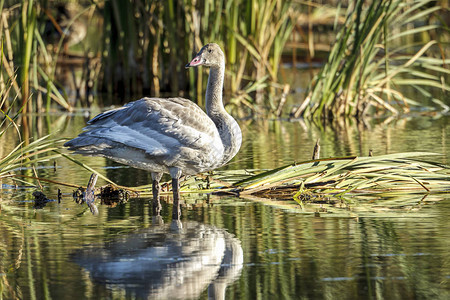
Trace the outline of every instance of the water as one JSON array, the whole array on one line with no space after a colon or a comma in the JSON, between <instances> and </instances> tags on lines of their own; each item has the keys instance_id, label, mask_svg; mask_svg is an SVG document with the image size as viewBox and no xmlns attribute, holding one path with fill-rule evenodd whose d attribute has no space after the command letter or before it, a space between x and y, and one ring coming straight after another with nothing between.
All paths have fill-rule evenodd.
<instances>
[{"instance_id":1,"label":"water","mask_svg":"<svg viewBox=\"0 0 450 300\"><path fill-rule=\"evenodd\" d=\"M407 201L408 206L402 208L386 205L387 200L381 197L369 199L353 196L349 199L367 206L367 211L334 208L332 213L321 212L320 205L308 205L302 210L293 202L204 195L183 195L182 222L171 222L171 198L163 198L161 217L152 215L151 202L149 198L131 198L128 202L112 206L98 205L99 214L94 217L86 206L75 203L71 196L73 188L44 184L44 191L49 198L56 199L56 188L62 188L63 200L49 202L41 209L34 208L33 189L4 189L0 195L0 289L4 298L45 299L201 298L208 299L208 294L229 299L412 299L450 299L450 199L448 195L412 196L406 199L394 198L389 201ZM410 151L432 151L444 154L432 160L448 164L450 152L449 117L428 116L401 120L372 120L364 126L350 123L322 128L307 123L270 121L241 121L245 140L241 151L226 169L271 168L310 158L315 141L319 138L322 146L321 156L366 155L370 149L376 154ZM84 126L86 119L80 116L67 117L54 115L47 118L32 118L28 121L36 136L51 132L61 136L74 137ZM150 176L145 172L125 167L102 159L85 157L83 161L99 169L106 175L120 184L133 186L149 183ZM58 159L56 168L37 168L39 177L85 185L90 174L74 164ZM17 137L11 132L1 140L1 157L14 147Z\"/></svg>"}]
</instances>

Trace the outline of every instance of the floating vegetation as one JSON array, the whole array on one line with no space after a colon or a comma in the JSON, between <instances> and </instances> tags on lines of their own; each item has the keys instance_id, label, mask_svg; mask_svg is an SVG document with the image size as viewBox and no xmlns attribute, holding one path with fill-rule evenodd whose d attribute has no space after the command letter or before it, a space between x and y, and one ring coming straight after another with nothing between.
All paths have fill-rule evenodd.
<instances>
[{"instance_id":1,"label":"floating vegetation","mask_svg":"<svg viewBox=\"0 0 450 300\"><path fill-rule=\"evenodd\" d=\"M118 203L127 202L131 196L137 196L137 193L133 193L128 190L109 184L94 190L94 196L99 198L102 204L111 205L115 202L114 207ZM77 203L81 203L86 202L86 188L81 187L73 192L73 197Z\"/></svg>"},{"instance_id":2,"label":"floating vegetation","mask_svg":"<svg viewBox=\"0 0 450 300\"><path fill-rule=\"evenodd\" d=\"M34 206L32 206L36 209L41 209L45 207L48 202L52 202L56 200L48 199L47 197L44 193L39 191L35 191L32 195L34 196Z\"/></svg>"},{"instance_id":3,"label":"floating vegetation","mask_svg":"<svg viewBox=\"0 0 450 300\"><path fill-rule=\"evenodd\" d=\"M99 188L95 188L96 183L99 176L100 175L96 172L91 175L88 183L86 188L80 187L73 192L73 197L76 203L81 204L86 203L90 210L92 214L97 215L98 213L98 209L96 205L95 200L97 197L100 201L100 204L109 206L114 207L118 204L122 204L128 201L131 195L131 192L125 188L121 188L115 185L110 184L103 186ZM134 192L134 196L138 196L138 194Z\"/></svg>"},{"instance_id":4,"label":"floating vegetation","mask_svg":"<svg viewBox=\"0 0 450 300\"><path fill-rule=\"evenodd\" d=\"M439 154L424 152L411 152L364 157L347 157L319 159L287 165L273 170L242 170L216 171L185 178L181 185L180 191L185 194L184 198L190 194L211 194L237 197L257 201L287 209L299 209L306 212L312 212L305 207L310 204L319 205L313 212L338 212L343 209L354 211L380 210L393 209L409 210L419 208L426 203L439 201L441 195L450 193L450 168L445 165L416 158L434 156ZM109 184L101 188L95 188L95 182L89 190L81 187L73 193L76 203L86 203L94 214L99 213L93 199L100 198L100 204L111 206L126 202L131 197L150 196L151 190L149 185L129 188ZM170 195L170 181L163 184L162 195ZM98 177L94 172L93 177Z\"/></svg>"},{"instance_id":5,"label":"floating vegetation","mask_svg":"<svg viewBox=\"0 0 450 300\"><path fill-rule=\"evenodd\" d=\"M417 157L433 156L438 154L422 152L400 153L369 157L349 157L321 159L292 164L272 170L239 170L214 172L214 175L191 177L182 183L181 191L185 193L212 193L218 195L238 197L297 212L312 213L332 213L336 216L347 216L352 215L357 217L367 213L392 212L402 212L416 210L420 210L424 205L442 200L444 195L450 193L450 168L444 165L417 159Z\"/></svg>"},{"instance_id":6,"label":"floating vegetation","mask_svg":"<svg viewBox=\"0 0 450 300\"><path fill-rule=\"evenodd\" d=\"M181 192L211 192L241 196L250 195L268 199L297 200L326 199L326 197L340 197L348 195L380 195L385 196L403 194L437 194L450 192L450 168L441 164L414 159L415 157L432 156L437 154L425 152L410 152L368 157L348 157L321 159L288 165L272 170L263 171L253 170L228 171L214 172L215 176L197 177L191 177L182 184Z\"/></svg>"},{"instance_id":7,"label":"floating vegetation","mask_svg":"<svg viewBox=\"0 0 450 300\"><path fill-rule=\"evenodd\" d=\"M448 192L450 188L450 168L436 163L414 160L410 157L436 155L431 153L414 152L393 154L371 157L354 157L321 159L287 166L274 170L264 172L235 183L234 186L239 188L241 194L260 194L264 192L270 193L279 189L296 189L298 194L304 189L336 196L344 195L351 192L365 193L392 192L419 193Z\"/></svg>"}]
</instances>

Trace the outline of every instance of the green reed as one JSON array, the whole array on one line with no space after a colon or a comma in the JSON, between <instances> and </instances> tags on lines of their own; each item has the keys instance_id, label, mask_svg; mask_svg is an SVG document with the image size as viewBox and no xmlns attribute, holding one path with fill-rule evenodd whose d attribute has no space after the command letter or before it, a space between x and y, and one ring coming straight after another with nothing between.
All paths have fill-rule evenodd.
<instances>
[{"instance_id":1,"label":"green reed","mask_svg":"<svg viewBox=\"0 0 450 300\"><path fill-rule=\"evenodd\" d=\"M14 73L8 81L0 87L0 108L7 108L5 109L0 109L0 140L8 130L14 130L17 136L19 143L13 148L0 156L0 186L4 179L9 179L15 182L25 182L19 178L17 173L21 173L22 168L27 167L24 172L30 172L33 167L40 163L60 157L61 155L54 152L60 148L64 139L51 139L49 135L41 137L29 138L28 127L25 115L21 120L21 124L17 121L27 105L26 101L23 105L17 112L13 112L13 107L17 102L18 94L9 102L9 106L4 105L9 101L9 94L15 83L17 77ZM3 43L0 48L0 57L4 57ZM0 67L4 67L4 63L3 59L0 63Z\"/></svg>"},{"instance_id":2,"label":"green reed","mask_svg":"<svg viewBox=\"0 0 450 300\"><path fill-rule=\"evenodd\" d=\"M61 46L56 53L49 53L47 50L47 43L42 36L42 32L44 28L42 21L44 15L45 7L38 1L29 0L17 4L13 1L1 1L2 11L1 33L2 45L2 55L0 59L2 63L0 82L1 86L5 86L11 81L13 89L7 89L8 96L3 99L2 107L7 108L11 106L16 110L20 110L24 113L34 111L39 111L43 110L42 96L45 95L49 101L54 101L64 108L70 111L71 107L57 87L57 84L53 78L57 65L57 61ZM14 101L18 97L21 101ZM61 45L64 36L60 40ZM47 110L51 106L48 103Z\"/></svg>"},{"instance_id":3,"label":"green reed","mask_svg":"<svg viewBox=\"0 0 450 300\"><path fill-rule=\"evenodd\" d=\"M32 53L31 52L33 44L34 29L36 25L36 11L33 5L33 1L29 1L22 4L21 20L20 25L20 31L23 32L22 36L23 38L20 42L20 46L22 50L21 57L21 61L22 68L20 68L20 79L22 86L22 104L26 113L28 105L25 105L28 99L29 95L29 68L32 57L31 58Z\"/></svg>"},{"instance_id":4,"label":"green reed","mask_svg":"<svg viewBox=\"0 0 450 300\"><path fill-rule=\"evenodd\" d=\"M302 115L322 119L334 119L343 116L352 116L361 117L369 113L371 108L375 107L379 110L396 115L409 111L409 106L423 106L425 97L445 109L449 108L438 99L434 98L428 89L435 89L443 100L450 90L450 86L444 81L449 72L444 66L450 62L444 57L433 57L433 53L440 53L440 51L430 52L432 48L444 47L431 37L435 34L439 34L442 27L437 22L426 24L441 7L431 0L419 0L408 2L397 0L364 2L355 0L349 2L345 22L337 36L326 63L318 74L309 85L309 93L303 105L295 113L296 118ZM414 99L399 88L405 86L414 88L419 97ZM426 40L421 44L418 40Z\"/></svg>"},{"instance_id":5,"label":"green reed","mask_svg":"<svg viewBox=\"0 0 450 300\"><path fill-rule=\"evenodd\" d=\"M228 1L217 1L207 0L203 2L188 0L172 0L161 2L148 2L136 0L126 1L112 1L106 1L103 12L104 26L103 87L106 91L129 95L143 91L147 94L158 95L162 92L178 93L183 90L189 89L196 102L202 102L206 77L199 70L185 71L184 66L201 46L209 42L219 43L224 50L227 60L227 90L233 95L237 95L238 91L242 91L243 81L255 81L268 80L276 82L278 68L284 44L292 31L294 11L289 1L266 1L256 0L244 2L236 0ZM239 104L239 95L233 103ZM119 72L113 72L120 65Z\"/></svg>"},{"instance_id":6,"label":"green reed","mask_svg":"<svg viewBox=\"0 0 450 300\"><path fill-rule=\"evenodd\" d=\"M194 1L189 0L147 1L141 0L110 0L77 7L71 15L68 29L81 26L77 19L93 11L98 19L102 20L103 29L95 33L95 43L103 45L90 57L101 57L100 67L94 71L87 65L82 67L84 73L95 79L95 91L118 95L126 102L140 96L185 95L202 105L206 81L205 73L201 70L185 70L184 66L201 46L209 42L217 42L224 49L227 61L226 86L228 109L248 113L266 108L276 110L275 89L283 86L279 84L278 72L286 42L290 39L299 14L308 10L308 17L326 6L315 6L311 3L274 0L229 1L217 0ZM441 101L447 94L449 88L445 80L449 73L446 67L444 37L449 33L438 24L441 7L431 0L416 0L405 3L399 0L371 1L352 0L339 6L335 26L341 16L339 12L347 9L344 23L331 50L326 64L310 84L306 99L293 115L320 118L332 118L342 116L361 116L370 112L372 106L396 114L408 110L409 106L424 103L399 90L398 86L410 86L422 97L445 109L447 105ZM1 59L4 67L1 71L0 84L4 85L9 80L13 82L9 102L18 95L22 105L15 104L16 109L27 103L23 111L49 110L54 102L66 110L72 109L63 90L56 80L57 60L64 60L62 45L68 37L58 24L53 24L61 36L52 52L48 50L49 42L43 35L46 21L54 12L51 8L56 1L30 0L14 5L14 1L2 1L4 21L1 25L1 37L4 42L5 54ZM433 56L430 51L445 53L440 57ZM440 90L441 95L431 94L430 89ZM312 39L308 43L310 50L315 48ZM418 34L424 42L420 45L417 41ZM313 28L311 23L308 34L312 36ZM13 74L17 68L19 77ZM85 59L90 59L85 51Z\"/></svg>"}]
</instances>

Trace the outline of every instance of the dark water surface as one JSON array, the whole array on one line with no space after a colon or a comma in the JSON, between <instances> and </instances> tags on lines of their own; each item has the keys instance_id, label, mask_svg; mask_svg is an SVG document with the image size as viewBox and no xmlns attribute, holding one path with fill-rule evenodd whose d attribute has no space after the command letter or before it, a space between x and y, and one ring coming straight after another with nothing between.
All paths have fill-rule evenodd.
<instances>
[{"instance_id":1,"label":"dark water surface","mask_svg":"<svg viewBox=\"0 0 450 300\"><path fill-rule=\"evenodd\" d=\"M46 184L44 191L49 198L55 199L58 186L63 192L62 202L51 201L42 208L35 208L31 189L15 190L4 188L0 193L0 290L4 299L109 299L144 298L155 299L224 297L228 299L450 299L450 197L446 195L376 198L348 197L355 206L323 212L320 206L310 205L302 210L296 204L209 195L184 195L181 222L171 222L171 198L164 198L161 216L153 216L149 198L132 198L128 202L114 206L98 205L99 214L95 217L86 206L75 203L71 196L72 188ZM450 156L450 117L430 116L399 120L370 120L365 126L349 123L321 128L308 123L279 121L240 121L245 140L240 153L226 168L231 169L256 168L272 168L296 161L309 160L316 139L320 138L322 149L321 156L366 155L371 149L376 154L412 151L430 151L444 154L432 160L448 164ZM46 118L31 118L30 123L36 136L51 132L61 136L74 137L88 120L80 116L50 116ZM81 159L120 184L133 186L149 183L150 176L145 172L118 165L100 158L85 157ZM49 179L85 185L90 174L74 164L58 159L56 172L53 168L37 168L38 176ZM1 138L0 156L4 156L17 142L14 132ZM403 202L408 203L403 208L395 204Z\"/></svg>"}]
</instances>

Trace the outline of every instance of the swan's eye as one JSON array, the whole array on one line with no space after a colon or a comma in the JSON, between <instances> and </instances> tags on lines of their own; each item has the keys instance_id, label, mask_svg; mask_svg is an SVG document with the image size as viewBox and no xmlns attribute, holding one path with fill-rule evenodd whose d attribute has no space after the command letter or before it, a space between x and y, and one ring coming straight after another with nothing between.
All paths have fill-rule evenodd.
<instances>
[{"instance_id":1,"label":"swan's eye","mask_svg":"<svg viewBox=\"0 0 450 300\"><path fill-rule=\"evenodd\" d=\"M212 49L208 49L208 52L211 53L212 53Z\"/></svg>"}]
</instances>

